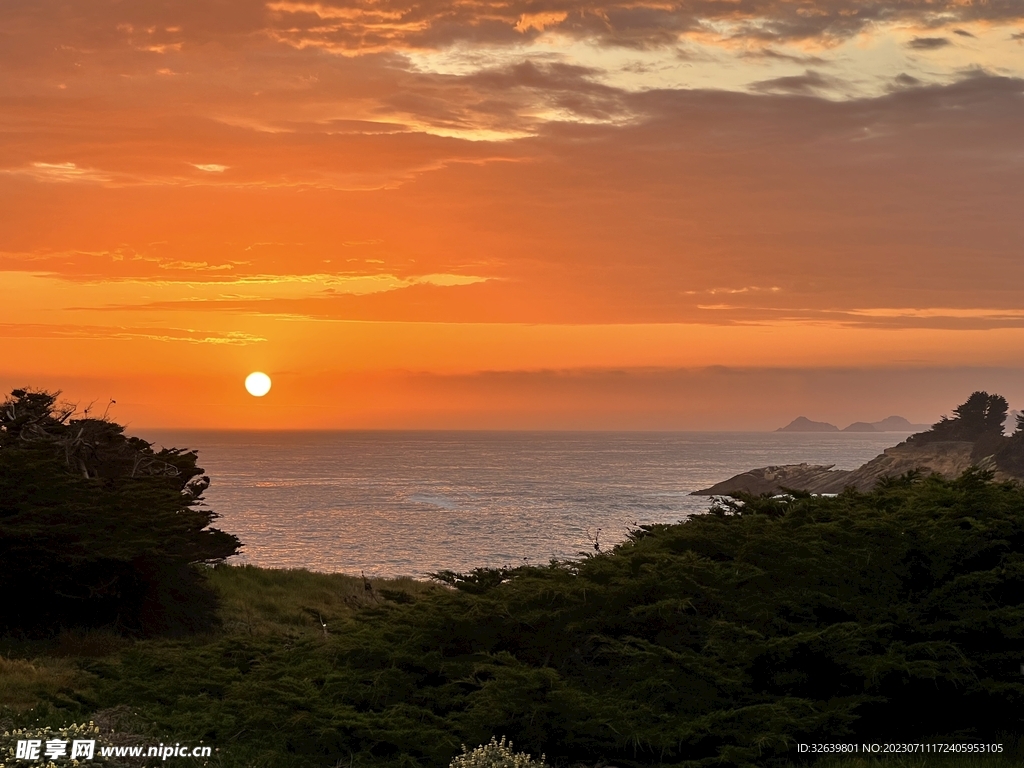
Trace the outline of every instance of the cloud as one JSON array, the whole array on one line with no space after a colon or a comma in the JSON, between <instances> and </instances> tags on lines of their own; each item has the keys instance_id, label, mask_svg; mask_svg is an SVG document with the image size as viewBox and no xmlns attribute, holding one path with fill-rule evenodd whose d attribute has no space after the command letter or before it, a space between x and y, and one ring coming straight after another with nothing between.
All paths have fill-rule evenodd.
<instances>
[{"instance_id":1,"label":"cloud","mask_svg":"<svg viewBox=\"0 0 1024 768\"><path fill-rule=\"evenodd\" d=\"M33 162L28 165L18 168L0 170L0 173L26 176L39 181L63 183L79 182L94 183L105 183L110 181L111 177L104 172L93 169L79 167L73 162L56 163L40 162Z\"/></svg>"},{"instance_id":2,"label":"cloud","mask_svg":"<svg viewBox=\"0 0 1024 768\"><path fill-rule=\"evenodd\" d=\"M783 0L738 0L724 4L715 0L596 0L549 0L541 5L525 0L482 0L470 3L449 0L415 3L405 0L354 0L350 2L298 2L291 0L228 0L214 10L146 2L71 10L53 0L26 5L9 7L3 13L3 28L10 30L1 56L18 62L19 69L38 61L43 49L32 46L39 36L51 36L70 73L77 57L121 47L153 73L157 66L168 70L180 56L216 45L252 46L258 40L274 41L300 51L323 51L347 56L370 55L399 51L437 51L465 44L477 46L515 46L553 34L597 44L635 49L674 48L685 38L720 41L815 42L829 46L883 26L956 29L971 24L1001 25L1024 21L1019 2L964 3L959 0L882 0L868 4L857 0L816 0L812 4Z\"/></svg>"},{"instance_id":3,"label":"cloud","mask_svg":"<svg viewBox=\"0 0 1024 768\"><path fill-rule=\"evenodd\" d=\"M597 116L619 108L631 121L547 124L506 149L516 162L450 163L401 187L353 194L312 187L297 195L292 188L150 187L121 190L79 185L46 185L46 192L61 192L59 221L47 197L10 190L6 214L17 223L0 263L2 270L59 276L71 286L96 284L96 299L69 298L61 306L139 307L139 311L287 313L334 320L517 323L689 322L705 324L846 323L864 327L1017 327L1015 317L869 317L848 312L879 307L1012 308L1024 286L1024 268L1016 249L1023 236L1020 125L1024 120L1024 81L978 73L946 86L916 85L877 98L833 101L809 97L800 90L822 82L818 76L778 95L661 89L631 93L590 82L591 69L543 65L494 69L468 78L478 96L536 89L576 98ZM249 159L237 168L257 167L269 157L263 173L324 173L315 162L371 163L370 152L401 167L462 142L413 135L340 137L235 133ZM488 280L443 288L434 274L451 281ZM385 264L347 263L351 257L379 259ZM730 309L702 310L699 306L724 303Z\"/></svg>"},{"instance_id":4,"label":"cloud","mask_svg":"<svg viewBox=\"0 0 1024 768\"><path fill-rule=\"evenodd\" d=\"M935 3L924 0L908 0L866 4L850 0L827 0L814 3L812 8L782 0L741 0L727 5L706 0L685 0L679 3L606 1L595 4L578 0L554 0L541 10L525 2L435 3L419 6L400 0L339 6L325 3L274 2L267 5L276 38L300 48L316 47L337 53L384 50L398 45L414 49L438 49L463 41L515 45L515 35L536 37L555 27L560 34L586 39L597 39L608 45L642 48L673 45L683 36L716 34L719 38L784 41L849 39L869 28L884 24L933 26L937 23L980 22L1004 23L1021 19L1024 12L1010 4L965 4L950 0Z\"/></svg>"},{"instance_id":5,"label":"cloud","mask_svg":"<svg viewBox=\"0 0 1024 768\"><path fill-rule=\"evenodd\" d=\"M541 32L547 27L557 26L567 18L568 13L564 11L558 12L522 13L514 27L518 31L524 33L532 29Z\"/></svg>"},{"instance_id":6,"label":"cloud","mask_svg":"<svg viewBox=\"0 0 1024 768\"><path fill-rule=\"evenodd\" d=\"M0 323L0 327L5 337L13 339L77 339L144 340L162 342L179 342L193 344L244 346L267 341L267 339L254 334L238 331L215 332L172 328L122 328L106 326L43 324L35 323Z\"/></svg>"},{"instance_id":7,"label":"cloud","mask_svg":"<svg viewBox=\"0 0 1024 768\"><path fill-rule=\"evenodd\" d=\"M192 166L201 171L212 173L222 173L227 170L230 166L218 164L201 164L191 163Z\"/></svg>"},{"instance_id":8,"label":"cloud","mask_svg":"<svg viewBox=\"0 0 1024 768\"><path fill-rule=\"evenodd\" d=\"M905 45L909 48L916 50L934 50L946 47L953 44L949 39L941 37L915 37Z\"/></svg>"},{"instance_id":9,"label":"cloud","mask_svg":"<svg viewBox=\"0 0 1024 768\"><path fill-rule=\"evenodd\" d=\"M228 263L215 265L211 265L206 262L172 260L170 261L158 261L157 266L161 269L165 270L206 271L225 271L235 269L235 264Z\"/></svg>"},{"instance_id":10,"label":"cloud","mask_svg":"<svg viewBox=\"0 0 1024 768\"><path fill-rule=\"evenodd\" d=\"M906 73L901 73L894 78L894 85L899 88L910 88L922 85L922 81L921 80Z\"/></svg>"},{"instance_id":11,"label":"cloud","mask_svg":"<svg viewBox=\"0 0 1024 768\"><path fill-rule=\"evenodd\" d=\"M750 51L745 51L741 54L744 58L757 60L758 59L771 61L790 62L805 65L825 65L829 63L828 60L822 57L808 54L796 54L784 52L768 47L763 47Z\"/></svg>"},{"instance_id":12,"label":"cloud","mask_svg":"<svg viewBox=\"0 0 1024 768\"><path fill-rule=\"evenodd\" d=\"M836 89L842 85L842 81L834 77L827 76L813 70L807 70L804 74L800 75L780 77L756 82L751 85L752 90L765 93L776 93L811 96L817 95L821 92Z\"/></svg>"},{"instance_id":13,"label":"cloud","mask_svg":"<svg viewBox=\"0 0 1024 768\"><path fill-rule=\"evenodd\" d=\"M1024 284L1017 244L1021 243L1021 79L980 74L935 86L910 56L849 79L845 70L744 53L763 49L832 59L856 55L854 44L833 54L831 26L910 14L937 35L974 14L993 14L1007 5L815 3L816 16L789 21L829 30L802 47L761 39L779 32L793 5L762 3L602 6L593 12L574 5L342 3L269 8L231 1L203 16L182 5L81 6L41 16L32 4L3 8L13 52L2 46L4 155L5 249L50 257L0 268L56 275L76 286L92 281L117 294L93 304L291 313L336 319L478 322L618 322L771 323L788 312L800 322L833 322L822 310L902 306L1009 307ZM734 77L726 86L687 79L696 60L673 60L670 74L659 74L660 58L604 48L591 40L660 41L664 32L719 45L717 69ZM354 57L273 40L267 29L317 37L319 25L338 25L333 43L357 52L390 35L389 50ZM779 287L778 296L759 303L751 291L729 298L734 310L701 311L688 293L747 286ZM892 325L1010 323L1012 318L857 318L841 321ZM650 64L642 79L614 80L609 72L636 60ZM484 282L446 287L415 280L430 275L489 278ZM384 262L341 276L345 257L366 255ZM527 14L564 14L557 26L516 25ZM864 82L889 86L904 86L876 97L857 95ZM150 37L182 47L162 53L139 50ZM183 74L175 79L152 75L160 61ZM346 243L373 242L373 253L355 253ZM114 183L127 178L148 180L127 191ZM194 165L225 166L226 172L201 171Z\"/></svg>"},{"instance_id":14,"label":"cloud","mask_svg":"<svg viewBox=\"0 0 1024 768\"><path fill-rule=\"evenodd\" d=\"M819 309L761 305L716 304L712 305L697 305L697 309L708 313L721 315L719 322L730 324L775 325L781 323L823 323L846 328L924 329L960 331L1024 328L1024 310L992 308L911 308Z\"/></svg>"}]
</instances>

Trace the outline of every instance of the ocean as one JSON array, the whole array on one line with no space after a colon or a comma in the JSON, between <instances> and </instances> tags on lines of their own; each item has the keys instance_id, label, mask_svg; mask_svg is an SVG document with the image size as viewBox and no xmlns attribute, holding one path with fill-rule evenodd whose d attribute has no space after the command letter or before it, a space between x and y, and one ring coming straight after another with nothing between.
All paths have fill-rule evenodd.
<instances>
[{"instance_id":1,"label":"ocean","mask_svg":"<svg viewBox=\"0 0 1024 768\"><path fill-rule=\"evenodd\" d=\"M631 526L649 523L674 523L708 509L709 498L689 496L691 492L757 466L806 462L853 469L908 436L896 433L496 432L376 431L296 432L151 431L138 435L160 446L198 449L201 465L213 481L204 499L220 517L214 525L240 537L244 548L232 561L260 566L383 576L407 575L422 578L434 571L545 563L594 551L595 539L604 551L623 540Z\"/></svg>"}]
</instances>

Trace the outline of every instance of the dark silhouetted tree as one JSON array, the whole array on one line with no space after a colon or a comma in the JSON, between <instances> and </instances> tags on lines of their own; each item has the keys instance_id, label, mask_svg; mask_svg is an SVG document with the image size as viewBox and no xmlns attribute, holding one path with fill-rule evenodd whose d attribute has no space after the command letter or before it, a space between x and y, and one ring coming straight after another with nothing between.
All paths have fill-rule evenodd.
<instances>
[{"instance_id":1,"label":"dark silhouetted tree","mask_svg":"<svg viewBox=\"0 0 1024 768\"><path fill-rule=\"evenodd\" d=\"M209 480L197 465L197 452L178 449L155 450L146 440L125 436L123 427L105 418L75 417L75 408L57 403L57 394L17 389L0 406L0 591L4 597L0 629L31 634L48 634L70 626L109 626L133 634L181 633L210 627L215 618L215 599L195 564L216 563L237 552L240 542L236 537L208 526L218 516L200 503Z\"/></svg>"},{"instance_id":2,"label":"dark silhouetted tree","mask_svg":"<svg viewBox=\"0 0 1024 768\"><path fill-rule=\"evenodd\" d=\"M954 416L950 418L944 416L927 431L912 436L908 442L919 444L941 441L960 441L975 442L984 438L997 438L1002 436L1004 423L1008 410L1008 404L1005 398L999 395L991 395L983 391L976 391L962 404L954 409Z\"/></svg>"}]
</instances>

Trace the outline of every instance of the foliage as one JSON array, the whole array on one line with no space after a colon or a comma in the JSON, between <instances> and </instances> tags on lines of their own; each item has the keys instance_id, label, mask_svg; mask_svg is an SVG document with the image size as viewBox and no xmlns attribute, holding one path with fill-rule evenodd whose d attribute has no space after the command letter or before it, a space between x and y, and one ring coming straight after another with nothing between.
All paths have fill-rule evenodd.
<instances>
[{"instance_id":1,"label":"foliage","mask_svg":"<svg viewBox=\"0 0 1024 768\"><path fill-rule=\"evenodd\" d=\"M1018 414L1015 419L1015 431L1009 436L1004 436L1003 425L1006 419L1008 405L1004 397L977 390L962 404L954 409L954 416L950 418L944 416L928 430L911 436L906 443L919 446L942 441L956 441L973 443L971 458L975 464L998 470L1006 476L1024 479L1024 414Z\"/></svg>"},{"instance_id":2,"label":"foliage","mask_svg":"<svg viewBox=\"0 0 1024 768\"><path fill-rule=\"evenodd\" d=\"M70 626L109 626L134 634L189 631L209 627L216 613L213 598L193 564L218 562L237 551L240 542L233 536L208 527L217 515L199 505L209 481L196 465L197 453L176 449L155 450L145 440L125 436L123 427L104 418L74 417L74 408L57 404L56 394L16 390L0 406L0 562L0 589L5 599L0 629L31 634L51 634Z\"/></svg>"},{"instance_id":3,"label":"foliage","mask_svg":"<svg viewBox=\"0 0 1024 768\"><path fill-rule=\"evenodd\" d=\"M364 599L362 612L333 615L326 632L279 613L279 600L251 608L279 618L196 641L147 641L87 665L96 691L83 705L99 708L128 704L167 738L216 744L227 766L446 766L465 743L484 743L497 731L555 765L610 763L620 767L766 764L798 757L796 742L971 740L1003 740L1001 733L1021 733L1024 691L1018 665L1024 656L1024 490L973 471L954 481L933 477L889 481L870 493L847 492L837 497L745 498L726 501L680 525L641 526L621 547L581 560L450 579L456 587L407 593L411 602Z\"/></svg>"},{"instance_id":4,"label":"foliage","mask_svg":"<svg viewBox=\"0 0 1024 768\"><path fill-rule=\"evenodd\" d=\"M249 635L287 634L291 632L320 636L332 634L337 630L339 621L351 618L358 609L395 602L410 603L420 596L441 590L440 586L406 577L393 579L366 579L338 573L326 574L297 569L263 569L248 565L219 565L209 573L210 584L217 590L221 605L220 612L225 629Z\"/></svg>"},{"instance_id":5,"label":"foliage","mask_svg":"<svg viewBox=\"0 0 1024 768\"><path fill-rule=\"evenodd\" d=\"M451 762L448 768L546 768L545 755L541 756L540 760L534 760L528 753L514 752L512 742L506 743L504 735L499 743L493 735L489 743L478 747L470 752L462 745L463 754L456 756Z\"/></svg>"},{"instance_id":6,"label":"foliage","mask_svg":"<svg viewBox=\"0 0 1024 768\"><path fill-rule=\"evenodd\" d=\"M944 416L927 431L914 435L907 441L918 445L939 441L965 441L974 442L987 438L1000 438L1003 434L1003 426L1008 410L1008 403L1004 397L977 390L962 404L954 409L954 418Z\"/></svg>"},{"instance_id":7,"label":"foliage","mask_svg":"<svg viewBox=\"0 0 1024 768\"><path fill-rule=\"evenodd\" d=\"M63 692L82 684L83 674L73 663L66 659L30 660L0 656L0 715L9 710L20 711L32 708L45 699L54 699Z\"/></svg>"}]
</instances>

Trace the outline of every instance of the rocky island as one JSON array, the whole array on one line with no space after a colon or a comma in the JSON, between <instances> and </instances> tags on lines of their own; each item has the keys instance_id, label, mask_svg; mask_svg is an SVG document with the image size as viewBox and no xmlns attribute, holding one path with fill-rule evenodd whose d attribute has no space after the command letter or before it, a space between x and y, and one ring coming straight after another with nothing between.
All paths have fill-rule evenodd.
<instances>
[{"instance_id":1,"label":"rocky island","mask_svg":"<svg viewBox=\"0 0 1024 768\"><path fill-rule=\"evenodd\" d=\"M899 416L891 416L876 422L855 422L841 430L831 423L814 421L803 416L799 416L787 425L776 430L778 432L904 432L926 430L930 426L926 424L914 424Z\"/></svg>"},{"instance_id":2,"label":"rocky island","mask_svg":"<svg viewBox=\"0 0 1024 768\"><path fill-rule=\"evenodd\" d=\"M966 402L955 409L953 417L945 417L925 431L917 433L856 469L839 471L832 465L804 464L772 466L749 470L705 489L694 491L692 495L775 494L793 490L819 494L839 493L848 487L861 491L871 490L882 478L894 478L916 471L925 474L936 473L947 478L957 477L972 466L992 472L996 480L1024 480L1024 415L1016 415L1016 430L1009 436L1003 436L1003 426L1009 407L1004 397L975 391ZM884 422L894 423L898 417L891 417Z\"/></svg>"}]
</instances>

